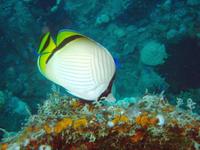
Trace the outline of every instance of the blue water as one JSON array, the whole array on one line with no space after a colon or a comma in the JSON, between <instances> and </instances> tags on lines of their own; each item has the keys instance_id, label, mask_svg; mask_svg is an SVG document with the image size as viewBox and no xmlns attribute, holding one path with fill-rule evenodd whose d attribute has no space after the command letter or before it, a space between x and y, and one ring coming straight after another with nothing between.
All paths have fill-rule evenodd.
<instances>
[{"instance_id":1,"label":"blue water","mask_svg":"<svg viewBox=\"0 0 200 150\"><path fill-rule=\"evenodd\" d=\"M183 0L179 1L169 0L163 0L159 1L155 0L148 1L142 0L75 0L77 1L69 0L48 0L44 1L34 0L0 0L0 67L1 71L0 76L0 128L14 132L19 130L29 115L27 109L33 114L37 112L37 105L42 103L48 94L52 89L52 82L44 78L39 72L37 66L37 56L35 52L38 48L41 35L48 31L55 37L59 30L64 29L70 29L84 34L105 46L110 52L114 58L117 66L116 77L113 85L115 90L114 94L117 99L133 96L142 96L147 88L151 92L159 93L164 91L173 104L175 96L186 98L190 97L197 103L196 110L199 110L200 80L200 30L199 26L200 22L200 2L197 0ZM0 131L0 138L4 134Z\"/></svg>"}]
</instances>

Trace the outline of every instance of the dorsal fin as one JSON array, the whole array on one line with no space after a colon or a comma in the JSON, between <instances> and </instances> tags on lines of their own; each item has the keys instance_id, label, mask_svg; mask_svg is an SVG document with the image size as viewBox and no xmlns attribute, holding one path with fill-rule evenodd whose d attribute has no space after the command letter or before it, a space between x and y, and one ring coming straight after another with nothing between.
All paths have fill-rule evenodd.
<instances>
[{"instance_id":1,"label":"dorsal fin","mask_svg":"<svg viewBox=\"0 0 200 150\"><path fill-rule=\"evenodd\" d=\"M59 33L57 35L56 44L57 48L65 39L75 35L82 35L80 34L79 34L73 31L67 30L63 30L59 31Z\"/></svg>"}]
</instances>

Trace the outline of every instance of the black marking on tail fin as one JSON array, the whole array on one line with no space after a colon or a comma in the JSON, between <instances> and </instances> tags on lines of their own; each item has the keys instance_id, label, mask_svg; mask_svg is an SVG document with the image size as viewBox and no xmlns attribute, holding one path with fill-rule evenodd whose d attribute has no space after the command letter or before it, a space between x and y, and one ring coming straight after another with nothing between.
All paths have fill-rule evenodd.
<instances>
[{"instance_id":1,"label":"black marking on tail fin","mask_svg":"<svg viewBox=\"0 0 200 150\"><path fill-rule=\"evenodd\" d=\"M71 36L63 40L58 46L59 47L57 47L53 50L51 54L46 61L46 65L50 59L55 53L55 52L59 50L66 45L72 41L79 38L86 38L84 36L80 35L74 35L72 36Z\"/></svg>"},{"instance_id":2,"label":"black marking on tail fin","mask_svg":"<svg viewBox=\"0 0 200 150\"><path fill-rule=\"evenodd\" d=\"M116 76L116 71L112 78L107 88L99 97L97 101L101 101L102 96L103 97L107 97L111 92L113 83Z\"/></svg>"}]
</instances>

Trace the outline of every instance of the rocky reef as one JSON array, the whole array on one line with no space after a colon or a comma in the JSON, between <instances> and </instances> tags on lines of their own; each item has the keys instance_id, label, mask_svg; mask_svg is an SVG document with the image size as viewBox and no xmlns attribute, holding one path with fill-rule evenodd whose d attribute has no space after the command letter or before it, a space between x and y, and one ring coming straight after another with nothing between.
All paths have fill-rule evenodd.
<instances>
[{"instance_id":1,"label":"rocky reef","mask_svg":"<svg viewBox=\"0 0 200 150\"><path fill-rule=\"evenodd\" d=\"M195 103L190 99L187 100L186 109L182 109L183 99L177 98L176 106L170 104L163 94L157 95L148 94L148 93L141 98L128 97L117 102L99 101L91 103L86 103L74 98L71 98L67 96L62 96L57 92L52 92L42 106L39 106L38 113L34 115L30 116L26 124L21 131L14 135L5 137L0 145L2 150L24 150L38 149L49 150L62 150L66 149L75 150L114 149L133 149L147 150L158 149L171 149L175 150L198 149L200 146L200 116L194 113Z\"/></svg>"}]
</instances>

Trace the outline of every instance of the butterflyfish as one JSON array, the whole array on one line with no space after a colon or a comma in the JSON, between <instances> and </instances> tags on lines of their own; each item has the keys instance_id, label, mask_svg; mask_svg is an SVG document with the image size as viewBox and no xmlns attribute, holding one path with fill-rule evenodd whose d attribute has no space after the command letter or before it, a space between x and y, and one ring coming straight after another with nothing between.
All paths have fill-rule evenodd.
<instances>
[{"instance_id":1,"label":"butterflyfish","mask_svg":"<svg viewBox=\"0 0 200 150\"><path fill-rule=\"evenodd\" d=\"M39 46L38 53L39 54L38 58L37 63L39 70L46 78L59 85L63 87L71 94L79 98L84 100L93 101L98 100L111 94L111 90L115 74L116 69L114 60L112 56L107 49L98 43L88 37L73 31L63 30L58 33L55 42L49 32L43 35Z\"/></svg>"}]
</instances>

